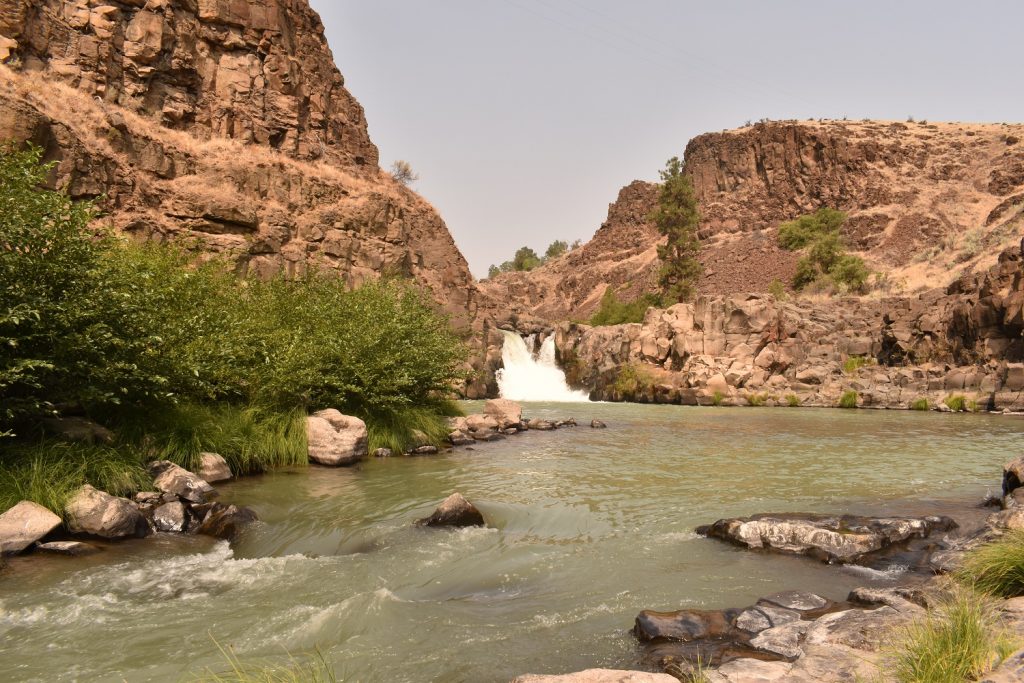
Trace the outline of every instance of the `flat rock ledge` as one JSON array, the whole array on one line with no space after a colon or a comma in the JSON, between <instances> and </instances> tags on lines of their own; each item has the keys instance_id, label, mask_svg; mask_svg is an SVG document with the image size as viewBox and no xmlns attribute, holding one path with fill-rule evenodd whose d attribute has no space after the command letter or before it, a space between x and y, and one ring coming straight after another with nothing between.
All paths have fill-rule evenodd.
<instances>
[{"instance_id":1,"label":"flat rock ledge","mask_svg":"<svg viewBox=\"0 0 1024 683\"><path fill-rule=\"evenodd\" d=\"M458 527L485 526L485 521L481 512L461 494L456 492L443 501L430 517L418 520L416 524L420 526L435 527Z\"/></svg>"},{"instance_id":2,"label":"flat rock ledge","mask_svg":"<svg viewBox=\"0 0 1024 683\"><path fill-rule=\"evenodd\" d=\"M932 533L949 531L957 527L956 522L947 517L864 517L848 515L788 514L762 514L750 517L725 519L695 529L698 534L727 541L746 548L809 556L827 563L861 563L894 546L929 537Z\"/></svg>"},{"instance_id":3,"label":"flat rock ledge","mask_svg":"<svg viewBox=\"0 0 1024 683\"><path fill-rule=\"evenodd\" d=\"M571 417L557 420L533 419L524 418L519 403L506 399L493 399L486 401L483 413L473 414L463 417L449 418L448 424L450 431L447 441L452 447L470 446L479 442L501 441L507 437L530 431L552 431L563 428L579 426L576 419ZM603 422L594 419L590 425L595 428L607 428Z\"/></svg>"},{"instance_id":4,"label":"flat rock ledge","mask_svg":"<svg viewBox=\"0 0 1024 683\"><path fill-rule=\"evenodd\" d=\"M61 526L61 518L46 508L35 503L27 501L22 501L0 515L0 555L20 553Z\"/></svg>"},{"instance_id":5,"label":"flat rock ledge","mask_svg":"<svg viewBox=\"0 0 1024 683\"><path fill-rule=\"evenodd\" d=\"M684 680L700 671L708 680L717 683L748 683L771 681L873 680L875 655L882 647L889 632L924 614L924 607L910 599L914 593L899 589L858 589L842 604L812 593L789 591L767 596L748 607L717 610L682 610L675 612L642 611L636 620L633 633L642 644L644 664Z\"/></svg>"}]
</instances>

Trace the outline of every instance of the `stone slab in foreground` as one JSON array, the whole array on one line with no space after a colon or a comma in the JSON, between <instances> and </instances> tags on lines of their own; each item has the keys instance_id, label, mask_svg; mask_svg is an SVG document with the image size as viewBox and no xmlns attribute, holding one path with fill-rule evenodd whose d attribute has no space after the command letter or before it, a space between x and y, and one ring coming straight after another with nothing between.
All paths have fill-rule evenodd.
<instances>
[{"instance_id":1,"label":"stone slab in foreground","mask_svg":"<svg viewBox=\"0 0 1024 683\"><path fill-rule=\"evenodd\" d=\"M592 669L583 671L561 675L536 675L528 674L515 678L511 683L678 683L678 679L666 674L651 673L639 671L596 669Z\"/></svg>"},{"instance_id":2,"label":"stone slab in foreground","mask_svg":"<svg viewBox=\"0 0 1024 683\"><path fill-rule=\"evenodd\" d=\"M59 527L61 523L60 517L41 505L28 501L22 501L0 515L0 555L7 554L18 554Z\"/></svg>"}]
</instances>

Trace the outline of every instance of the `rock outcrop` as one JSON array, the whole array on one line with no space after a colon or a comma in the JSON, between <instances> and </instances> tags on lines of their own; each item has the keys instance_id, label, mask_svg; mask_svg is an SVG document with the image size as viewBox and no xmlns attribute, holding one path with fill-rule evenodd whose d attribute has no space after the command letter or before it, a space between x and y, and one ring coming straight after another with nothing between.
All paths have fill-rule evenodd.
<instances>
[{"instance_id":1,"label":"rock outcrop","mask_svg":"<svg viewBox=\"0 0 1024 683\"><path fill-rule=\"evenodd\" d=\"M415 278L460 325L473 318L475 287L467 266L438 214L427 202L379 170L377 149L369 139L364 111L348 91L327 46L321 21L305 0L209 0L94 3L80 0L11 0L0 12L0 138L38 144L55 164L51 181L77 199L97 199L107 222L130 235L160 240L188 238L204 251L219 254L235 263L240 273L297 275L312 267L333 272L355 285L387 273Z\"/></svg>"},{"instance_id":2,"label":"rock outcrop","mask_svg":"<svg viewBox=\"0 0 1024 683\"><path fill-rule=\"evenodd\" d=\"M855 392L859 405L884 407L939 406L950 396L961 395L977 409L1024 410L1024 259L1017 248L1002 252L996 265L984 273L962 277L946 288L930 290L915 297L780 301L769 295L697 298L693 304L679 304L665 310L650 308L643 324L596 327L564 322L556 329L556 348L571 385L590 389L593 399L692 404L781 405L835 406L845 392Z\"/></svg>"},{"instance_id":3,"label":"rock outcrop","mask_svg":"<svg viewBox=\"0 0 1024 683\"><path fill-rule=\"evenodd\" d=\"M221 455L214 453L205 452L199 454L200 462L200 466L197 474L205 481L210 484L230 480L233 476L227 461Z\"/></svg>"},{"instance_id":4,"label":"rock outcrop","mask_svg":"<svg viewBox=\"0 0 1024 683\"><path fill-rule=\"evenodd\" d=\"M849 213L842 238L875 269L887 274L887 285L893 292L912 293L991 266L1000 250L1019 241L1024 187L1024 126L1017 124L908 123L875 121L807 121L767 122L693 138L685 150L685 171L691 179L700 205L703 275L697 289L704 295L727 295L750 291L765 292L774 279L789 283L799 255L779 249L776 239L778 224L827 206ZM656 277L658 233L648 218L657 200L657 186L638 180L624 188L609 209L608 218L587 244L530 272L502 274L482 284L481 312L499 324L538 319L553 322L590 317L607 288L615 288L625 300L649 290Z\"/></svg>"}]
</instances>

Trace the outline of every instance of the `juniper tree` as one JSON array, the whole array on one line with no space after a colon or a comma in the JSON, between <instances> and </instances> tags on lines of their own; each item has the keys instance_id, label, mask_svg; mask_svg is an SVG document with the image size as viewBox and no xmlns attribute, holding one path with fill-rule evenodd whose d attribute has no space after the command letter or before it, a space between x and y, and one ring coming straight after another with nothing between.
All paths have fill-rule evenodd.
<instances>
[{"instance_id":1,"label":"juniper tree","mask_svg":"<svg viewBox=\"0 0 1024 683\"><path fill-rule=\"evenodd\" d=\"M660 172L662 183L657 207L650 216L660 233L668 238L665 244L658 247L658 255L661 262L659 281L664 305L669 305L690 299L695 292L697 281L704 270L697 257L701 249L697 235L700 219L696 197L691 181L683 172L682 163L676 156L667 162L665 169Z\"/></svg>"}]
</instances>

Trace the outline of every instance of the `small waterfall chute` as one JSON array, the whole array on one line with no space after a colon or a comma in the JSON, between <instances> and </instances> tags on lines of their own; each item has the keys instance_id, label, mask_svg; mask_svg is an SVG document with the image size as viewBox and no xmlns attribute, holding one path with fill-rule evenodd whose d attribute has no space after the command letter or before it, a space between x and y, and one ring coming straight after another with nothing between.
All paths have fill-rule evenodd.
<instances>
[{"instance_id":1,"label":"small waterfall chute","mask_svg":"<svg viewBox=\"0 0 1024 683\"><path fill-rule=\"evenodd\" d=\"M558 367L555 358L555 347L553 335L545 339L536 355L531 351L535 341L534 335L525 340L518 334L503 330L504 340L502 354L504 368L496 373L501 398L522 401L570 402L589 402L589 397L586 392L571 389L567 384L564 372Z\"/></svg>"}]
</instances>

